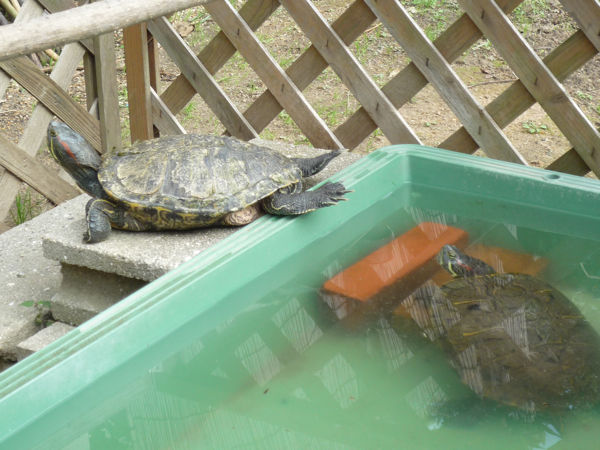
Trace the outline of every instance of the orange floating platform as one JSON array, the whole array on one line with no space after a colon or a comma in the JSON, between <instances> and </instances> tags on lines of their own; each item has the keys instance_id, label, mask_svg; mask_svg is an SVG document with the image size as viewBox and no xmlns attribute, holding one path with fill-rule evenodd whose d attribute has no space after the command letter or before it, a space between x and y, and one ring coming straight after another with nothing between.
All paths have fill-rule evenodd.
<instances>
[{"instance_id":1,"label":"orange floating platform","mask_svg":"<svg viewBox=\"0 0 600 450\"><path fill-rule=\"evenodd\" d=\"M321 292L322 298L342 321L351 328L359 327L372 313L389 312L394 310L402 300L435 274L439 267L434 258L444 245L449 244L464 247L468 240L468 233L461 229L433 222L423 222L344 270L325 282Z\"/></svg>"}]
</instances>

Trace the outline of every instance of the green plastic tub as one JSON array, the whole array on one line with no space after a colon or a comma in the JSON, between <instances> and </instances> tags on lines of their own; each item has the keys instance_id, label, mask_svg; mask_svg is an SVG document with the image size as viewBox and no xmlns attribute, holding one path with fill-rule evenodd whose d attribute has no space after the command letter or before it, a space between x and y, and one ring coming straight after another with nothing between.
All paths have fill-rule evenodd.
<instances>
[{"instance_id":1,"label":"green plastic tub","mask_svg":"<svg viewBox=\"0 0 600 450\"><path fill-rule=\"evenodd\" d=\"M569 297L598 331L600 327L600 182L411 144L380 149L335 176L353 190L346 202L296 218L264 217L124 300L0 375L0 449L320 448L548 448L560 442L564 448L594 448L600 416L598 409L575 410L561 418L521 417L513 411L495 407L479 410L457 423L440 420L431 412L447 399L471 395L448 364L442 351L381 317L361 330L348 330L334 320L318 293L324 281L422 221L437 222L468 230L471 241L543 257L550 261L541 276Z\"/></svg>"}]
</instances>

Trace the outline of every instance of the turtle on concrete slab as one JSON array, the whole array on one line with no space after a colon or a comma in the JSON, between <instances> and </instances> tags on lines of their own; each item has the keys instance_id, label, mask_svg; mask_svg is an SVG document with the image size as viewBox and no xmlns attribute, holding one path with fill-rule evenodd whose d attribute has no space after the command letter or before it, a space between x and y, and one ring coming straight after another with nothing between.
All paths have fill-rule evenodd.
<instances>
[{"instance_id":1,"label":"turtle on concrete slab","mask_svg":"<svg viewBox=\"0 0 600 450\"><path fill-rule=\"evenodd\" d=\"M440 287L431 284L418 290L412 297L406 300L411 315L428 338L439 343L448 355L462 382L485 401L490 400L533 415L540 412L557 413L594 406L600 403L600 336L572 302L564 295L545 281L530 275L519 273L496 273L489 265L464 253L456 247L447 244L438 255L440 265L450 272L455 278Z\"/></svg>"},{"instance_id":2,"label":"turtle on concrete slab","mask_svg":"<svg viewBox=\"0 0 600 450\"><path fill-rule=\"evenodd\" d=\"M196 135L190 134L165 137L136 143L124 150L113 151L101 158L87 141L64 123L53 121L48 128L48 144L51 154L75 180L78 186L93 197L86 206L87 230L83 238L90 243L106 240L112 228L135 231L154 230L182 230L221 225L239 226L251 222L265 212L276 215L299 215L346 200L344 196L348 191L341 182L326 182L315 190L303 191L302 179L319 172L341 152L333 151L311 158L289 158L273 150L225 136Z\"/></svg>"}]
</instances>

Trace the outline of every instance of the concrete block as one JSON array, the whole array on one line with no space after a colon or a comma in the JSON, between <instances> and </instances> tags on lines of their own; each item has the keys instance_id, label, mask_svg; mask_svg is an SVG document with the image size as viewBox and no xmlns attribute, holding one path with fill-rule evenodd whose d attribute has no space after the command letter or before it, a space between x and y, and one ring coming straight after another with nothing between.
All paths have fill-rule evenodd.
<instances>
[{"instance_id":1,"label":"concrete block","mask_svg":"<svg viewBox=\"0 0 600 450\"><path fill-rule=\"evenodd\" d=\"M12 306L0 304L0 359L4 359L13 361L17 359L16 350L16 346L22 341L30 337L38 331L39 327L36 322L36 318L38 314L38 310L33 307L24 307L17 304Z\"/></svg>"},{"instance_id":2,"label":"concrete block","mask_svg":"<svg viewBox=\"0 0 600 450\"><path fill-rule=\"evenodd\" d=\"M16 348L16 356L19 361L23 359L31 354L36 352L63 336L74 328L74 327L68 325L60 322L54 322L54 323L38 332L24 341L18 344Z\"/></svg>"},{"instance_id":3,"label":"concrete block","mask_svg":"<svg viewBox=\"0 0 600 450\"><path fill-rule=\"evenodd\" d=\"M51 313L55 320L73 325L79 325L88 320L146 284L144 281L138 280L67 264L62 264L62 271L63 281L60 288L51 301Z\"/></svg>"}]
</instances>

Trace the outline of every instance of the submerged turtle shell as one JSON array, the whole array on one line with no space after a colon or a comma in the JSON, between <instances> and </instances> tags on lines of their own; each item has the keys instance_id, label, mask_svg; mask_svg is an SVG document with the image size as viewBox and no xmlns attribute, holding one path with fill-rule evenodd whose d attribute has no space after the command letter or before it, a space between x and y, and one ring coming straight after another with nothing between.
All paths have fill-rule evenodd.
<instances>
[{"instance_id":1,"label":"submerged turtle shell","mask_svg":"<svg viewBox=\"0 0 600 450\"><path fill-rule=\"evenodd\" d=\"M546 282L526 274L489 274L455 279L438 288L430 289L427 295L417 295L412 309L417 322L431 339L439 339L464 383L483 398L488 398L532 412L543 410L561 411L596 404L600 401L600 338L575 305L561 293Z\"/></svg>"},{"instance_id":2,"label":"submerged turtle shell","mask_svg":"<svg viewBox=\"0 0 600 450\"><path fill-rule=\"evenodd\" d=\"M180 135L137 143L125 150L111 153L104 159L98 177L109 196L141 217L154 222L166 220L163 216L176 215L193 222L206 224L213 223L227 213L240 210L271 194L280 188L296 183L301 179L301 171L293 161L272 150L226 137L216 136Z\"/></svg>"}]
</instances>

